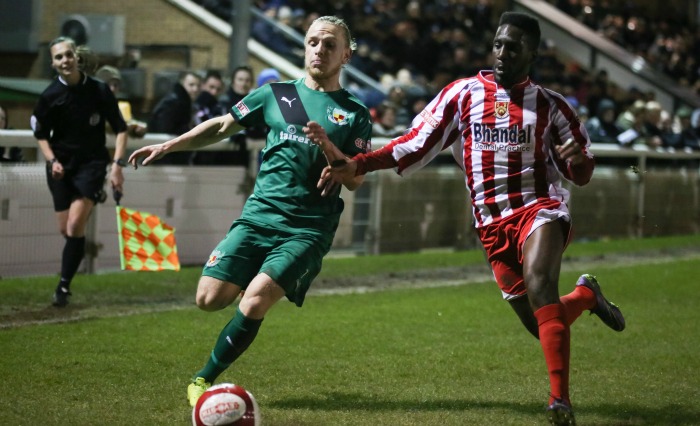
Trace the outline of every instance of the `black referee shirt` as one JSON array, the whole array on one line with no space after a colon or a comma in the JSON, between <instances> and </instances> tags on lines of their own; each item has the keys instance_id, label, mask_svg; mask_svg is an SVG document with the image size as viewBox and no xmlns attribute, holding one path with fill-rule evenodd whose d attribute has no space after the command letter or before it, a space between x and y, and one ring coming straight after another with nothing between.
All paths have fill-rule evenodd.
<instances>
[{"instance_id":1,"label":"black referee shirt","mask_svg":"<svg viewBox=\"0 0 700 426\"><path fill-rule=\"evenodd\" d=\"M74 86L68 86L60 77L53 81L41 95L32 115L32 127L36 139L47 139L54 153L61 163L99 159L110 160L106 145L105 124L107 120L116 133L127 131L127 126L120 112L116 98L106 84L83 74L82 82Z\"/></svg>"}]
</instances>

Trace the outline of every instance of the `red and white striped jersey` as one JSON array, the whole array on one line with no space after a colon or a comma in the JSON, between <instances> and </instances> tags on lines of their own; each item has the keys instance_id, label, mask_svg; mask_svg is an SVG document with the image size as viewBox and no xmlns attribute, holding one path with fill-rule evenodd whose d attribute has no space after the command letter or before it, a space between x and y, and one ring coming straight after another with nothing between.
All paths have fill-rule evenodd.
<instances>
[{"instance_id":1,"label":"red and white striped jersey","mask_svg":"<svg viewBox=\"0 0 700 426\"><path fill-rule=\"evenodd\" d=\"M579 120L575 111L561 95L532 83L529 79L507 90L494 81L492 71L482 71L475 77L457 80L445 87L414 120L408 132L377 151L367 154L358 167L368 171L377 168L385 168L387 164L398 165L397 173L407 175L425 166L441 151L449 147L465 173L465 182L470 195L476 228L487 225L545 200L553 199L566 204L570 193L561 186L561 176L580 186L590 181L594 166L593 157L589 150L590 142L584 126ZM554 146L565 142L570 138L580 145L587 160L573 167L559 158Z\"/></svg>"}]
</instances>

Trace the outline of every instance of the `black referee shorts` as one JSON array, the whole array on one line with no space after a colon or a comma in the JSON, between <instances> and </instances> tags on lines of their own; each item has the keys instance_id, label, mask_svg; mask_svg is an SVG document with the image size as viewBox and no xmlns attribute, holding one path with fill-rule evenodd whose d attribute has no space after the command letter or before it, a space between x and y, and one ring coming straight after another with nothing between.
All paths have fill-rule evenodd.
<instances>
[{"instance_id":1,"label":"black referee shorts","mask_svg":"<svg viewBox=\"0 0 700 426\"><path fill-rule=\"evenodd\" d=\"M58 180L52 178L51 173L51 165L47 163L47 183L53 198L54 209L56 212L68 210L73 200L84 197L90 199L96 204L104 201L105 197L104 186L107 170L107 162L103 160L91 160L66 169L63 178Z\"/></svg>"}]
</instances>

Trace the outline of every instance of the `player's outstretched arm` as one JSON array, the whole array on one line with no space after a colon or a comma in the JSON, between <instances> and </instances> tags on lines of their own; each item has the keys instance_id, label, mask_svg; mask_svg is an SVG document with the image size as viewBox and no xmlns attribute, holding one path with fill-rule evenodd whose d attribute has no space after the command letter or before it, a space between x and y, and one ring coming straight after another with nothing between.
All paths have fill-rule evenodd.
<instances>
[{"instance_id":1,"label":"player's outstretched arm","mask_svg":"<svg viewBox=\"0 0 700 426\"><path fill-rule=\"evenodd\" d=\"M194 150L198 148L218 142L229 137L243 129L241 125L237 123L231 113L223 116L213 118L204 122L182 135L160 144L156 144L143 147L133 152L130 156L128 161L134 168L138 168L138 160L143 159L141 164L145 166L171 152Z\"/></svg>"}]
</instances>

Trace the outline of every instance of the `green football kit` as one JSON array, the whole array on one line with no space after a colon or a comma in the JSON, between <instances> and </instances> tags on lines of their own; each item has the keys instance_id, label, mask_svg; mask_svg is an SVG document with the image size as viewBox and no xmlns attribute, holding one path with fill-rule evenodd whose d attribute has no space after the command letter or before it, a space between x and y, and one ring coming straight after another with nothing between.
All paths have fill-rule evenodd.
<instances>
[{"instance_id":1,"label":"green football kit","mask_svg":"<svg viewBox=\"0 0 700 426\"><path fill-rule=\"evenodd\" d=\"M349 157L369 151L372 125L369 111L361 102L344 89L332 92L315 91L307 87L303 79L268 84L255 90L231 108L231 113L242 126L269 126L269 131L253 193L246 202L240 218L234 221L226 236L211 254L201 274L233 283L245 288L258 273L265 273L283 287L289 300L301 307L306 292L321 268L322 259L330 249L344 205L338 192L323 197L316 185L327 161L320 148L309 140L301 129L310 121L315 121L323 127L332 143Z\"/></svg>"}]
</instances>

